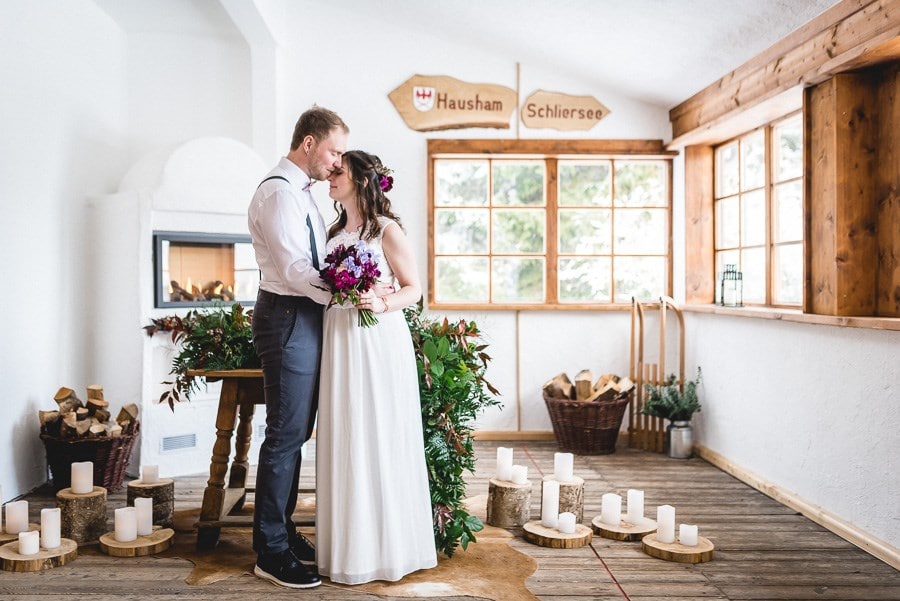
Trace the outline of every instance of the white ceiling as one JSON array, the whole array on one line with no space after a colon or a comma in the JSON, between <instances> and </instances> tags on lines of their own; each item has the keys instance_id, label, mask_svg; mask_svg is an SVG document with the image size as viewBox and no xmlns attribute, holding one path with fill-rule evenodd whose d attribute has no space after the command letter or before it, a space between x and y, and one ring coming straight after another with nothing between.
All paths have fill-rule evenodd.
<instances>
[{"instance_id":1,"label":"white ceiling","mask_svg":"<svg viewBox=\"0 0 900 601\"><path fill-rule=\"evenodd\" d=\"M675 106L761 52L840 0L328 0L302 0L313 9L317 3L372 19L373 24L388 18L394 26L416 31L431 27L431 35L474 43L495 54L526 65L540 65L606 89L614 89L627 96L666 108ZM218 0L94 0L127 31L164 31L176 33L235 35L237 31ZM256 0L261 3L277 4L279 0ZM318 26L335 26L326 20Z\"/></svg>"}]
</instances>

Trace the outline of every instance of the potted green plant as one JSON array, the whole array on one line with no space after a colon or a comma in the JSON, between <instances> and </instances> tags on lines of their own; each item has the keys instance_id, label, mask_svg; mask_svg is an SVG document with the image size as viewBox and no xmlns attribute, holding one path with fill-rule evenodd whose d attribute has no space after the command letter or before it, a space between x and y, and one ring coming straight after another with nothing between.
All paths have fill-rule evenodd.
<instances>
[{"instance_id":1,"label":"potted green plant","mask_svg":"<svg viewBox=\"0 0 900 601\"><path fill-rule=\"evenodd\" d=\"M693 413L701 409L697 391L702 375L701 370L698 366L696 379L679 384L675 374L671 374L667 377L662 385L645 384L645 389L648 393L648 397L640 413L669 420L671 424L667 426L668 456L675 458L687 458L691 456L693 444L693 432L691 422Z\"/></svg>"}]
</instances>

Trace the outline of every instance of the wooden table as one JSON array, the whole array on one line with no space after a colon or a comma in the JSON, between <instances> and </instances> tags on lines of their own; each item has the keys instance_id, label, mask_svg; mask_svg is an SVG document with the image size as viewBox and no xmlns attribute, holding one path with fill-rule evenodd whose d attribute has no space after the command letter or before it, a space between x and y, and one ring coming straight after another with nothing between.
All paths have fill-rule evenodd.
<instances>
[{"instance_id":1,"label":"wooden table","mask_svg":"<svg viewBox=\"0 0 900 601\"><path fill-rule=\"evenodd\" d=\"M213 447L210 468L210 475L203 497L199 520L197 524L198 532L197 545L199 549L209 549L216 545L223 527L253 527L252 516L236 515L242 508L248 492L255 492L254 488L247 486L247 476L249 469L248 454L251 442L253 417L256 404L265 404L262 369L238 369L219 371L190 370L187 375L203 377L209 382L222 381L216 420L216 440ZM231 441L236 429L234 456L231 460ZM300 525L313 525L313 520L296 521ZM302 488L300 492L315 492ZM228 485L224 484L228 472Z\"/></svg>"}]
</instances>

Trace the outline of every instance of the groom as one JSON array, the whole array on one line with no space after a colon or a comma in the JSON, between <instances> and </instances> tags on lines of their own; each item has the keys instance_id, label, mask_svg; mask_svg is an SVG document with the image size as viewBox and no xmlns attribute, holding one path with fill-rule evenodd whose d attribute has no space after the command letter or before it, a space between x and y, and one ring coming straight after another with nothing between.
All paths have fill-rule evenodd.
<instances>
[{"instance_id":1,"label":"groom","mask_svg":"<svg viewBox=\"0 0 900 601\"><path fill-rule=\"evenodd\" d=\"M332 295L319 287L323 285L318 273L326 241L325 223L308 189L316 180L324 180L341 167L341 156L345 152L349 128L335 112L315 106L302 114L296 125L289 153L272 169L255 192L250 205L248 222L258 266L262 276L252 321L254 347L262 362L266 408L266 435L260 451L256 483L253 546L258 555L254 573L261 578L289 588L311 588L322 584L316 571L303 565L300 561L315 561L315 548L297 531L291 517L297 502L302 446L311 436L317 410L319 365L321 353L323 308Z\"/></svg>"}]
</instances>

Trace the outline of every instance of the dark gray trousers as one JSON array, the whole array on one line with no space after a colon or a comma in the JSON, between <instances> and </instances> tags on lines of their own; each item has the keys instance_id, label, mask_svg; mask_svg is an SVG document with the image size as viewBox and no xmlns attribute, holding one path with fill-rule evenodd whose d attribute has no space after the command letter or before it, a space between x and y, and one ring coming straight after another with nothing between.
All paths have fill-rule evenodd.
<instances>
[{"instance_id":1,"label":"dark gray trousers","mask_svg":"<svg viewBox=\"0 0 900 601\"><path fill-rule=\"evenodd\" d=\"M274 553L286 550L289 545L289 534L296 531L291 517L296 505L301 461L301 446L311 437L317 409L319 366L321 359L323 307L306 297L276 295L260 289L252 320L253 343L262 363L267 414L265 439L260 449L256 483L253 537L253 548L258 553Z\"/></svg>"}]
</instances>

